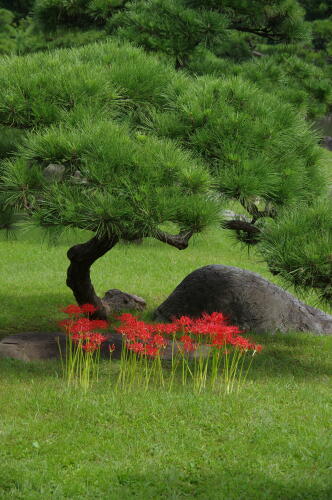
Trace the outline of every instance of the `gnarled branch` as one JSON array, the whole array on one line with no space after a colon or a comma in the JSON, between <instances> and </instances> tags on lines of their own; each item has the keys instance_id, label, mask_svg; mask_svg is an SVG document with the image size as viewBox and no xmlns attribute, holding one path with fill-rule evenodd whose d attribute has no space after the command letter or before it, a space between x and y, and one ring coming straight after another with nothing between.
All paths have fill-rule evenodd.
<instances>
[{"instance_id":1,"label":"gnarled branch","mask_svg":"<svg viewBox=\"0 0 332 500\"><path fill-rule=\"evenodd\" d=\"M180 250L186 249L188 247L188 243L193 233L192 231L181 231L179 234L175 235L159 230L154 234L154 237L160 241L161 241L175 247Z\"/></svg>"},{"instance_id":2,"label":"gnarled branch","mask_svg":"<svg viewBox=\"0 0 332 500\"><path fill-rule=\"evenodd\" d=\"M261 232L259 228L258 228L249 222L237 219L235 220L224 221L222 224L222 228L234 230L238 233L241 231L245 232L247 235L245 241L250 244L256 244L259 240L259 236Z\"/></svg>"}]
</instances>

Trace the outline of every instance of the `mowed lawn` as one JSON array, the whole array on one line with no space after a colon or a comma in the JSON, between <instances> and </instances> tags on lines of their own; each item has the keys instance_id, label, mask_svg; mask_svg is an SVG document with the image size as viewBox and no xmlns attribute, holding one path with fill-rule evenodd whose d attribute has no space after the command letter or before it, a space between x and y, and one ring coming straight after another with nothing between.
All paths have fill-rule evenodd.
<instances>
[{"instance_id":1,"label":"mowed lawn","mask_svg":"<svg viewBox=\"0 0 332 500\"><path fill-rule=\"evenodd\" d=\"M136 390L121 394L114 389L118 366L116 362L102 364L100 381L84 396L79 390L66 389L58 362L28 363L11 360L0 360L0 499L128 499L180 499L185 498L238 500L263 499L297 500L307 499L328 500L332 498L332 354L332 337L293 333L286 335L252 335L265 349L255 358L250 375L241 393L220 396L208 391L199 395L176 386L171 393L152 389L146 393ZM215 228L195 239L187 250L182 252L150 239L140 246L120 244L93 266L92 278L98 293L102 294L110 287L141 295L148 303L146 318L189 272L206 264L226 264L247 268L277 282L255 252L241 248L227 232ZM73 300L70 290L65 287L66 251L70 245L88 239L86 234L72 235L55 247L40 244L37 233L27 233L15 242L0 242L1 282L0 330L2 335L22 331L58 331L57 320L64 316L58 310ZM314 295L307 295L304 300L321 307Z\"/></svg>"},{"instance_id":2,"label":"mowed lawn","mask_svg":"<svg viewBox=\"0 0 332 500\"><path fill-rule=\"evenodd\" d=\"M248 249L240 245L229 231L213 228L200 235L195 236L186 250L181 251L153 239L146 239L142 245L126 244L120 243L93 265L91 275L97 293L103 296L108 289L115 288L141 296L147 301L147 317L174 289L187 274L202 266L212 264L220 264L236 266L256 272L276 283L281 284L277 277L271 275L260 255L252 248L248 254ZM40 231L36 230L17 234L17 239L12 241L0 240L1 284L0 335L24 331L58 331L57 322L62 316L59 312L61 308L74 301L71 290L66 287L66 271L69 264L66 253L71 245L85 242L92 236L87 233L81 232L63 236L57 246L51 246ZM315 294L305 294L302 298L312 305L328 310L327 306L318 302Z\"/></svg>"}]
</instances>

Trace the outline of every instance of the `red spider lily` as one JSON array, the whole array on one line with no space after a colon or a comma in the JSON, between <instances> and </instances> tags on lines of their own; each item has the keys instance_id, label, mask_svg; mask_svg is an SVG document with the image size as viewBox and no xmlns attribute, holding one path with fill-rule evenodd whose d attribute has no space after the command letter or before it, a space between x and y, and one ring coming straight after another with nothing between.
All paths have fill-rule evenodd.
<instances>
[{"instance_id":1,"label":"red spider lily","mask_svg":"<svg viewBox=\"0 0 332 500\"><path fill-rule=\"evenodd\" d=\"M114 352L116 348L115 345L116 344L111 344L113 345L109 345L109 349L110 353Z\"/></svg>"},{"instance_id":2,"label":"red spider lily","mask_svg":"<svg viewBox=\"0 0 332 500\"><path fill-rule=\"evenodd\" d=\"M90 342L83 345L82 344L82 349L86 352L93 352L97 350L98 349L98 345L94 343Z\"/></svg>"},{"instance_id":3,"label":"red spider lily","mask_svg":"<svg viewBox=\"0 0 332 500\"><path fill-rule=\"evenodd\" d=\"M152 345L147 345L145 348L145 353L147 356L154 357L158 356L159 352L159 351L158 347L150 346Z\"/></svg>"},{"instance_id":4,"label":"red spider lily","mask_svg":"<svg viewBox=\"0 0 332 500\"><path fill-rule=\"evenodd\" d=\"M241 336L242 331L237 326L229 325L227 317L218 311L211 314L204 313L201 318L193 319L187 316L183 316L174 319L172 323L168 324L148 324L139 320L130 313L125 313L117 318L122 323L115 329L125 337L128 343L128 349L138 352L143 353L143 350L151 347L159 348L167 346L163 335L174 335L178 332L184 333L180 339L183 345L183 350L188 352L197 349L198 344L193 342L192 336L206 338L205 344L218 349L224 348L228 345L245 351L250 350L261 352L262 346L253 344L247 339Z\"/></svg>"},{"instance_id":5,"label":"red spider lily","mask_svg":"<svg viewBox=\"0 0 332 500\"><path fill-rule=\"evenodd\" d=\"M182 347L183 350L187 352L191 352L197 349L199 344L191 342L183 342Z\"/></svg>"},{"instance_id":6,"label":"red spider lily","mask_svg":"<svg viewBox=\"0 0 332 500\"><path fill-rule=\"evenodd\" d=\"M122 334L128 342L129 341L134 342L136 339L137 338L136 333L135 331L131 331L131 330L126 331L118 329L116 329L117 332Z\"/></svg>"},{"instance_id":7,"label":"red spider lily","mask_svg":"<svg viewBox=\"0 0 332 500\"><path fill-rule=\"evenodd\" d=\"M93 330L97 329L107 329L108 327L109 326L107 321L103 320L90 320L91 329Z\"/></svg>"},{"instance_id":8,"label":"red spider lily","mask_svg":"<svg viewBox=\"0 0 332 500\"><path fill-rule=\"evenodd\" d=\"M164 327L164 334L168 335L172 335L176 334L177 330L177 325L171 323L169 324L165 324Z\"/></svg>"},{"instance_id":9,"label":"red spider lily","mask_svg":"<svg viewBox=\"0 0 332 500\"><path fill-rule=\"evenodd\" d=\"M255 347L254 351L255 350L257 352L261 352L263 347L262 345L258 344L256 344Z\"/></svg>"},{"instance_id":10,"label":"red spider lily","mask_svg":"<svg viewBox=\"0 0 332 500\"><path fill-rule=\"evenodd\" d=\"M224 335L220 335L220 334L216 336L212 339L212 343L211 344L207 344L213 347L215 347L219 349L223 348L226 344L227 343L226 338Z\"/></svg>"},{"instance_id":11,"label":"red spider lily","mask_svg":"<svg viewBox=\"0 0 332 500\"><path fill-rule=\"evenodd\" d=\"M92 304L89 303L81 305L81 311L84 313L93 313L97 311L97 308Z\"/></svg>"},{"instance_id":12,"label":"red spider lily","mask_svg":"<svg viewBox=\"0 0 332 500\"><path fill-rule=\"evenodd\" d=\"M238 336L234 338L231 338L228 340L230 344L243 350L250 350L252 345L247 339L243 337Z\"/></svg>"},{"instance_id":13,"label":"red spider lily","mask_svg":"<svg viewBox=\"0 0 332 500\"><path fill-rule=\"evenodd\" d=\"M205 322L222 323L228 320L228 318L222 313L218 312L214 312L210 314L204 313L202 315L202 320Z\"/></svg>"},{"instance_id":14,"label":"red spider lily","mask_svg":"<svg viewBox=\"0 0 332 500\"><path fill-rule=\"evenodd\" d=\"M58 322L59 326L64 328L66 329L70 328L70 327L73 323L74 322L70 319L65 319L63 320L62 320Z\"/></svg>"},{"instance_id":15,"label":"red spider lily","mask_svg":"<svg viewBox=\"0 0 332 500\"><path fill-rule=\"evenodd\" d=\"M108 339L104 336L98 333L91 332L81 333L77 332L72 334L71 339L76 343L82 342L83 343L82 347L83 349L85 345L90 344L94 344L96 348L96 349L100 347L101 343L107 340Z\"/></svg>"},{"instance_id":16,"label":"red spider lily","mask_svg":"<svg viewBox=\"0 0 332 500\"><path fill-rule=\"evenodd\" d=\"M190 317L186 316L182 316L179 318L177 318L173 320L173 324L177 325L180 329L184 327L186 327L192 325L193 321Z\"/></svg>"},{"instance_id":17,"label":"red spider lily","mask_svg":"<svg viewBox=\"0 0 332 500\"><path fill-rule=\"evenodd\" d=\"M127 345L127 349L132 351L138 354L144 354L145 350L145 348L143 344L139 342L134 342L132 343Z\"/></svg>"},{"instance_id":18,"label":"red spider lily","mask_svg":"<svg viewBox=\"0 0 332 500\"><path fill-rule=\"evenodd\" d=\"M69 331L72 333L84 332L88 332L92 330L93 329L92 322L92 321L87 318L80 318L70 326Z\"/></svg>"},{"instance_id":19,"label":"red spider lily","mask_svg":"<svg viewBox=\"0 0 332 500\"><path fill-rule=\"evenodd\" d=\"M155 334L152 339L152 344L157 347L166 347L166 342L162 335L158 334Z\"/></svg>"},{"instance_id":20,"label":"red spider lily","mask_svg":"<svg viewBox=\"0 0 332 500\"><path fill-rule=\"evenodd\" d=\"M82 313L82 311L81 307L75 304L71 304L62 310L62 311L69 315L78 315Z\"/></svg>"},{"instance_id":21,"label":"red spider lily","mask_svg":"<svg viewBox=\"0 0 332 500\"><path fill-rule=\"evenodd\" d=\"M157 323L159 324L150 325L153 326L153 331L156 333L168 335L172 335L176 334L178 330L178 326L176 324L172 323L165 324L161 323Z\"/></svg>"},{"instance_id":22,"label":"red spider lily","mask_svg":"<svg viewBox=\"0 0 332 500\"><path fill-rule=\"evenodd\" d=\"M107 340L107 337L104 336L98 333L91 333L89 336L90 341L100 346L101 343Z\"/></svg>"},{"instance_id":23,"label":"red spider lily","mask_svg":"<svg viewBox=\"0 0 332 500\"><path fill-rule=\"evenodd\" d=\"M192 338L188 335L183 335L180 339L181 342L184 343L190 343L192 342Z\"/></svg>"},{"instance_id":24,"label":"red spider lily","mask_svg":"<svg viewBox=\"0 0 332 500\"><path fill-rule=\"evenodd\" d=\"M130 313L124 313L114 318L124 323L134 322L135 323L137 322L137 318Z\"/></svg>"},{"instance_id":25,"label":"red spider lily","mask_svg":"<svg viewBox=\"0 0 332 500\"><path fill-rule=\"evenodd\" d=\"M82 333L73 333L71 336L71 340L75 342L76 343L83 341L85 339L85 335Z\"/></svg>"},{"instance_id":26,"label":"red spider lily","mask_svg":"<svg viewBox=\"0 0 332 500\"><path fill-rule=\"evenodd\" d=\"M137 322L137 323L134 328L135 328L136 337L145 342L149 341L151 338L152 330L151 326L153 325L148 325L143 322Z\"/></svg>"}]
</instances>

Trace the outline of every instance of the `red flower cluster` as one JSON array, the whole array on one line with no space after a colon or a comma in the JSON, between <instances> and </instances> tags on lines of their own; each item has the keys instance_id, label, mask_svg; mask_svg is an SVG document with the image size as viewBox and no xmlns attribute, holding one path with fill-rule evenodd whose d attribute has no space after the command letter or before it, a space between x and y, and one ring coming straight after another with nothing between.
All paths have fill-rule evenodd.
<instances>
[{"instance_id":1,"label":"red flower cluster","mask_svg":"<svg viewBox=\"0 0 332 500\"><path fill-rule=\"evenodd\" d=\"M97 309L94 305L90 304L87 303L80 306L76 304L71 304L69 305L65 308L63 310L66 314L74 316L76 315L78 316L84 313L91 314L97 311Z\"/></svg>"},{"instance_id":2,"label":"red flower cluster","mask_svg":"<svg viewBox=\"0 0 332 500\"><path fill-rule=\"evenodd\" d=\"M166 347L167 343L162 334L165 333L165 329L161 327L167 327L170 325L149 324L138 320L136 317L129 313L125 313L117 318L122 323L115 329L125 337L127 349L141 355L146 355L152 357L156 357L159 353L160 349Z\"/></svg>"},{"instance_id":3,"label":"red flower cluster","mask_svg":"<svg viewBox=\"0 0 332 500\"><path fill-rule=\"evenodd\" d=\"M180 340L182 344L182 349L187 352L197 349L198 345L202 343L218 349L224 348L228 345L246 351L250 350L258 352L262 350L262 346L258 344L254 344L244 337L240 335L241 331L238 327L229 325L226 317L221 313L215 312L211 314L203 314L201 318L195 319L185 316L175 319L169 324L148 324L139 320L129 313L123 314L117 318L120 322L120 326L115 329L125 337L128 349L142 355L155 356L159 355L159 350L168 344L163 335L174 335L177 333L182 333Z\"/></svg>"},{"instance_id":4,"label":"red flower cluster","mask_svg":"<svg viewBox=\"0 0 332 500\"><path fill-rule=\"evenodd\" d=\"M93 352L100 348L101 344L108 339L107 338L94 330L106 329L108 326L108 322L101 320L91 320L85 317L79 317L83 314L89 314L95 312L97 309L91 304L85 304L81 306L71 304L62 311L73 317L70 319L66 319L60 322L60 326L64 327L67 334L73 342L80 346L85 352Z\"/></svg>"}]
</instances>

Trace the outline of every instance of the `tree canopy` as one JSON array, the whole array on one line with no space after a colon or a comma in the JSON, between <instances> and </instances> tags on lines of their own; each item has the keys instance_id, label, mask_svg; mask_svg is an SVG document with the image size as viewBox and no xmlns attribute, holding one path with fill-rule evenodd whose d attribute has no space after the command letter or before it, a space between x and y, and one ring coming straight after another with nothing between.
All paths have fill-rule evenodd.
<instances>
[{"instance_id":1,"label":"tree canopy","mask_svg":"<svg viewBox=\"0 0 332 500\"><path fill-rule=\"evenodd\" d=\"M87 278L90 265L121 238L129 240L150 236L181 249L186 247L192 234L201 231L210 223L219 219L221 206L226 198L238 200L252 217L252 227L262 218L275 215L280 207L298 201L309 202L319 195L324 185L319 167L320 151L315 137L301 117L287 104L283 104L240 78L220 79L210 76L195 78L177 72L165 63L131 46L110 42L81 48L2 60L0 108L0 122L4 130L22 131L23 137L15 152L4 148L1 181L2 201L8 215L7 230L12 220L8 208L27 213L29 221L56 232L66 227L85 229L93 233L92 241L69 250L71 265L67 280L79 302L91 301L100 305ZM172 223L177 231L173 235L165 232L164 225Z\"/></svg>"},{"instance_id":2,"label":"tree canopy","mask_svg":"<svg viewBox=\"0 0 332 500\"><path fill-rule=\"evenodd\" d=\"M201 2L193 0L138 0L131 2L120 0L38 0L32 3L0 1L0 24L3 28L0 38L0 52L11 54L38 51L35 55L4 57L1 62L0 129L0 227L9 232L24 212L27 220L58 234L64 227L89 230L91 238L87 243L73 247L68 254L71 262L67 279L78 301L100 303L88 278L91 264L121 239L133 240L139 237L153 237L181 249L186 247L191 236L214 221L220 221L223 227L234 230L239 239L248 243L257 243L273 272L279 273L295 285L319 289L323 297L330 301L331 268L327 266L331 227L324 207L328 206L319 138L305 119L326 114L331 109L329 20L307 9L308 22L304 21L304 11L295 0L241 1L230 0ZM315 216L322 223L316 230L329 236L320 250L314 250L303 242L305 237L300 228L309 228ZM242 204L248 220L222 220L220 209L229 199ZM46 50L71 45L85 45L80 49ZM301 245L304 253L296 257L296 245ZM312 27L314 35L312 46L308 35ZM288 225L287 213L292 213L292 225ZM286 233L288 243L280 247ZM320 243L316 234L312 246ZM173 227L171 235L165 227Z\"/></svg>"}]
</instances>

